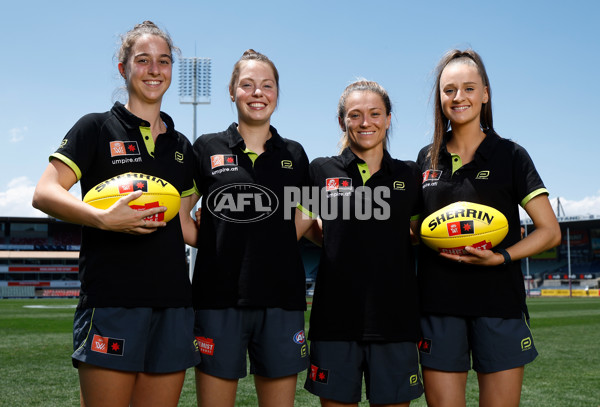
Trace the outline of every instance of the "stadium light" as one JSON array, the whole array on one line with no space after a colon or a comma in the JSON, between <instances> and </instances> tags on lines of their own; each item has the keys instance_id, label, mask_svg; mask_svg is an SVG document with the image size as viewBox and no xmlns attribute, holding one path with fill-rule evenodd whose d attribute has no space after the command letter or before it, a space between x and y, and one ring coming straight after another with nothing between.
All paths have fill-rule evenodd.
<instances>
[{"instance_id":1,"label":"stadium light","mask_svg":"<svg viewBox=\"0 0 600 407\"><path fill-rule=\"evenodd\" d=\"M211 58L187 57L181 57L179 67L179 88L180 104L193 104L193 143L197 138L197 132L196 127L197 115L196 110L198 104L210 104L211 88ZM193 269L197 253L197 248L190 247L190 256L189 275L191 280L193 275Z\"/></svg>"},{"instance_id":2,"label":"stadium light","mask_svg":"<svg viewBox=\"0 0 600 407\"><path fill-rule=\"evenodd\" d=\"M193 123L193 141L197 139L196 128L196 108L198 104L210 104L211 90L211 58L189 57L181 57L179 67L179 95L181 104L192 104L194 108Z\"/></svg>"}]
</instances>

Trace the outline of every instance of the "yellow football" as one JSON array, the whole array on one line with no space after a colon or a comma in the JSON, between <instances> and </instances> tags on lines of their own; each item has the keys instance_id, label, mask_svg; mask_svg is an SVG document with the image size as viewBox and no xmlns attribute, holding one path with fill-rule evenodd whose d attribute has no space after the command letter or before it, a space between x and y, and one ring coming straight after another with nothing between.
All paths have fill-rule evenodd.
<instances>
[{"instance_id":1,"label":"yellow football","mask_svg":"<svg viewBox=\"0 0 600 407\"><path fill-rule=\"evenodd\" d=\"M174 218L179 212L181 198L176 188L168 182L160 178L153 176L140 173L130 172L114 177L100 183L88 191L84 197L83 201L99 209L107 209L122 197L139 190L143 191L142 195L129 203L130 207L136 210L144 210L161 206L167 207L167 210L149 217L145 220L154 221L163 221L167 222Z\"/></svg>"},{"instance_id":2,"label":"yellow football","mask_svg":"<svg viewBox=\"0 0 600 407\"><path fill-rule=\"evenodd\" d=\"M465 246L470 246L480 249L491 249L499 244L504 238L508 231L508 223L506 217L500 211L488 206L471 202L459 201L446 206L434 212L424 219L421 225L421 240L428 246L437 251L452 254L463 254Z\"/></svg>"}]
</instances>

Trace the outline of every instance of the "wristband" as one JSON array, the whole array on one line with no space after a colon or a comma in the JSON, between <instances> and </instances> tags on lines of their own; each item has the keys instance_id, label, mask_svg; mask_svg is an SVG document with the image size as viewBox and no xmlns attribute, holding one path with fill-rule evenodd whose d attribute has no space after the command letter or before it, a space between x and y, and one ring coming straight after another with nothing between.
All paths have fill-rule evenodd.
<instances>
[{"instance_id":1,"label":"wristband","mask_svg":"<svg viewBox=\"0 0 600 407\"><path fill-rule=\"evenodd\" d=\"M512 259L509 253L504 249L496 249L495 251L496 253L500 253L503 257L504 258L504 262L501 264L505 265L510 264L512 261Z\"/></svg>"}]
</instances>

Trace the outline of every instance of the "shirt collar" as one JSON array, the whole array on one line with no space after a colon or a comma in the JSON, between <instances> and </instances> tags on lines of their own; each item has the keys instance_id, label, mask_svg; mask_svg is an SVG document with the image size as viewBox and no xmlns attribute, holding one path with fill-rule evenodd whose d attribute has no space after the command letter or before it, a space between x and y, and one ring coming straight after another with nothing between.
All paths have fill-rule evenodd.
<instances>
[{"instance_id":1,"label":"shirt collar","mask_svg":"<svg viewBox=\"0 0 600 407\"><path fill-rule=\"evenodd\" d=\"M229 137L229 148L233 149L234 147L239 146L243 149L246 149L245 143L241 135L238 130L238 124L234 122L230 125L226 131ZM284 144L282 137L278 134L277 130L272 126L270 128L271 138L266 141L265 146L266 151L273 149L274 147L280 149Z\"/></svg>"},{"instance_id":2,"label":"shirt collar","mask_svg":"<svg viewBox=\"0 0 600 407\"><path fill-rule=\"evenodd\" d=\"M147 121L138 117L125 108L123 104L119 102L115 102L114 106L112 107L111 111L123 125L125 127L129 130L136 130L140 127L150 127L150 123ZM167 114L161 111L160 116L166 126L167 130L165 134L170 135L174 135L175 133L174 123L171 117Z\"/></svg>"},{"instance_id":3,"label":"shirt collar","mask_svg":"<svg viewBox=\"0 0 600 407\"><path fill-rule=\"evenodd\" d=\"M353 164L364 163L364 161L353 152L350 147L346 147L339 156L345 168L347 168ZM381 169L389 172L393 160L391 156L388 151L384 149L382 158Z\"/></svg>"},{"instance_id":4,"label":"shirt collar","mask_svg":"<svg viewBox=\"0 0 600 407\"><path fill-rule=\"evenodd\" d=\"M488 160L492 156L498 142L501 138L496 133L488 130L484 130L486 136L481 143L477 149L475 153L475 160ZM451 130L445 134L441 147L441 151L444 155L451 156L447 149L446 145L449 140L451 135Z\"/></svg>"}]
</instances>

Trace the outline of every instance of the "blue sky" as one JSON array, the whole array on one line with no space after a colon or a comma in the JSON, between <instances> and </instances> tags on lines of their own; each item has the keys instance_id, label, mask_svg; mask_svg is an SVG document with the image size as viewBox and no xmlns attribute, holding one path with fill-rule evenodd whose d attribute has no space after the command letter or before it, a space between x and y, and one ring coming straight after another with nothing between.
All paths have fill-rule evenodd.
<instances>
[{"instance_id":1,"label":"blue sky","mask_svg":"<svg viewBox=\"0 0 600 407\"><path fill-rule=\"evenodd\" d=\"M212 57L212 104L198 106L198 134L223 130L237 118L226 87L234 63L248 47L266 54L276 63L280 73L280 104L271 121L283 136L301 142L310 158L336 154L340 133L335 115L338 98L346 85L359 77L377 81L387 89L393 101L393 130L390 152L395 158L415 160L419 149L430 142L432 126L430 95L435 64L447 49L472 47L482 55L491 81L495 127L499 134L520 143L529 151L554 201L559 197L567 215L600 215L600 183L595 177L600 147L599 128L591 127L600 110L600 82L598 77L600 62L600 3L589 1L560 2L509 0L498 2L470 1L295 1L143 1L23 1L4 4L0 27L5 55L3 90L0 99L0 146L3 154L0 175L0 216L41 216L30 205L32 191L51 154L77 119L88 112L107 111L118 98L117 90L122 85L114 57L120 35L147 18L168 31L184 56ZM192 139L192 106L178 103L178 66L175 62L173 83L163 102L163 110L173 117L177 129Z\"/></svg>"}]
</instances>

